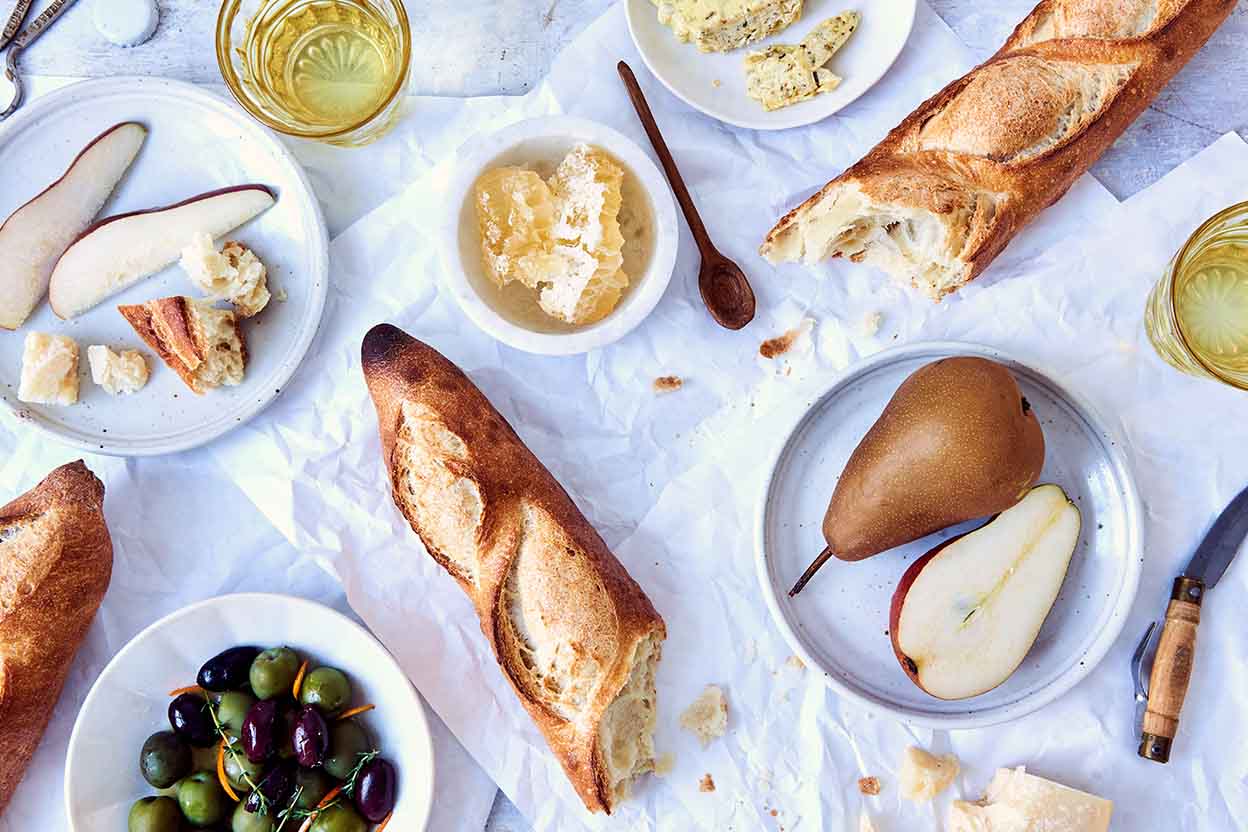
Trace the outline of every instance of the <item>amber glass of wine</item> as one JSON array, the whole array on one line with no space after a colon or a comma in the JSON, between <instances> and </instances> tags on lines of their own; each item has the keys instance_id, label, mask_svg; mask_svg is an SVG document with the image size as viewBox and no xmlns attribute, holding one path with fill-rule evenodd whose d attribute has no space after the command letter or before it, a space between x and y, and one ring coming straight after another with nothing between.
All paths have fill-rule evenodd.
<instances>
[{"instance_id":1,"label":"amber glass of wine","mask_svg":"<svg viewBox=\"0 0 1248 832\"><path fill-rule=\"evenodd\" d=\"M409 73L411 42L409 24L402 0L224 0L217 20L216 55L224 79L237 101L261 122L282 133L347 146L363 146L384 134L399 117Z\"/></svg>"},{"instance_id":2,"label":"amber glass of wine","mask_svg":"<svg viewBox=\"0 0 1248 832\"><path fill-rule=\"evenodd\" d=\"M1145 326L1152 345L1165 361L1189 374L1218 380L1241 389L1248 389L1248 201L1228 207L1202 224L1175 256L1150 294L1145 313Z\"/></svg>"}]
</instances>

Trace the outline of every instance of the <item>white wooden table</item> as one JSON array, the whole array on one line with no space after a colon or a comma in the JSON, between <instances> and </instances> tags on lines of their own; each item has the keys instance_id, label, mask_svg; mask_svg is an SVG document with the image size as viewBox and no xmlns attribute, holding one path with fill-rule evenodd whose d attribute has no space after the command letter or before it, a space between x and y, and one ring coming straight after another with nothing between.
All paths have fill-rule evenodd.
<instances>
[{"instance_id":1,"label":"white wooden table","mask_svg":"<svg viewBox=\"0 0 1248 832\"><path fill-rule=\"evenodd\" d=\"M415 35L411 93L461 96L525 93L541 79L558 51L614 0L406 0ZM1244 1L1210 42L1092 170L1117 197L1124 198L1145 187L1227 131L1234 130L1248 139L1248 100L1242 89L1248 72L1248 2ZM71 9L55 29L23 56L23 71L35 75L91 77L125 74L153 74L197 82L220 83L213 47L216 3L206 0L159 0L163 17L154 39L128 51L111 46L95 33L90 7L93 0L79 0L83 8ZM987 8L978 0L927 0L936 11L973 50L984 57L996 49L1036 0L998 0ZM492 832L521 832L529 827L501 794L487 827ZM7 15L13 0L0 0L0 14Z\"/></svg>"}]
</instances>

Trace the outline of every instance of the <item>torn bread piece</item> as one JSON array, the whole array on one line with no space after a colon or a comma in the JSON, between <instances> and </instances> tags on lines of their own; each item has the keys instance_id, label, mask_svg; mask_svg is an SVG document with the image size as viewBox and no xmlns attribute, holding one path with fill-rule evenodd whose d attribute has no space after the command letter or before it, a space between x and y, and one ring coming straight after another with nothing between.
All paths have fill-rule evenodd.
<instances>
[{"instance_id":1,"label":"torn bread piece","mask_svg":"<svg viewBox=\"0 0 1248 832\"><path fill-rule=\"evenodd\" d=\"M236 386L242 381L247 360L246 344L236 314L184 296L176 296L151 301L138 305L124 305L117 308L139 335L182 380L198 395L220 386Z\"/></svg>"},{"instance_id":2,"label":"torn bread piece","mask_svg":"<svg viewBox=\"0 0 1248 832\"><path fill-rule=\"evenodd\" d=\"M747 55L744 61L747 83L747 95L760 102L766 111L773 111L836 89L843 80L826 66L833 56L845 43L859 25L860 15L855 11L847 11L823 21L797 45L777 44Z\"/></svg>"},{"instance_id":3,"label":"torn bread piece","mask_svg":"<svg viewBox=\"0 0 1248 832\"><path fill-rule=\"evenodd\" d=\"M908 800L916 802L924 802L932 800L952 783L959 771L959 763L955 755L950 754L938 757L916 746L910 746L905 751L898 777L901 796Z\"/></svg>"},{"instance_id":4,"label":"torn bread piece","mask_svg":"<svg viewBox=\"0 0 1248 832\"><path fill-rule=\"evenodd\" d=\"M236 241L226 241L219 252L216 248L212 236L206 233L196 233L181 253L180 264L192 282L211 299L229 301L241 317L252 317L264 309L271 297L267 284L267 269L250 248Z\"/></svg>"},{"instance_id":5,"label":"torn bread piece","mask_svg":"<svg viewBox=\"0 0 1248 832\"><path fill-rule=\"evenodd\" d=\"M722 689L714 685L707 685L703 692L680 716L680 726L695 735L704 747L708 746L713 740L724 735L727 729L728 715L728 707Z\"/></svg>"},{"instance_id":6,"label":"torn bread piece","mask_svg":"<svg viewBox=\"0 0 1248 832\"><path fill-rule=\"evenodd\" d=\"M111 395L127 394L137 392L145 385L149 377L149 369L144 355L136 350L124 350L116 352L104 345L90 345L87 350L87 354L93 381Z\"/></svg>"},{"instance_id":7,"label":"torn bread piece","mask_svg":"<svg viewBox=\"0 0 1248 832\"><path fill-rule=\"evenodd\" d=\"M79 365L79 348L74 340L66 336L35 332L29 332L25 339L18 395L18 399L23 402L50 405L71 405L77 402L79 389L78 369Z\"/></svg>"},{"instance_id":8,"label":"torn bread piece","mask_svg":"<svg viewBox=\"0 0 1248 832\"><path fill-rule=\"evenodd\" d=\"M1014 769L999 769L988 786L984 798L975 803L956 800L950 806L947 817L947 828L952 832L1108 832L1113 806L1111 801L1029 774L1021 766Z\"/></svg>"}]
</instances>

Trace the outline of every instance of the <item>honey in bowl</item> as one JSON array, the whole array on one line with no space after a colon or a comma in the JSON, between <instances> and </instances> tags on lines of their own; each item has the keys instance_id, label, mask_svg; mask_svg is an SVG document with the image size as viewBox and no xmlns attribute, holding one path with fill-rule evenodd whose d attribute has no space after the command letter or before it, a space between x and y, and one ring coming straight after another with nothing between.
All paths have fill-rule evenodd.
<instances>
[{"instance_id":1,"label":"honey in bowl","mask_svg":"<svg viewBox=\"0 0 1248 832\"><path fill-rule=\"evenodd\" d=\"M1145 324L1150 340L1161 357L1170 364L1189 374L1215 379L1248 390L1248 203L1242 203L1226 209L1208 220L1197 230L1171 262L1162 278L1151 293L1146 311Z\"/></svg>"},{"instance_id":2,"label":"honey in bowl","mask_svg":"<svg viewBox=\"0 0 1248 832\"><path fill-rule=\"evenodd\" d=\"M218 57L226 80L235 96L255 116L279 131L343 145L362 145L380 136L396 119L408 73L410 37L402 0L225 0L218 25Z\"/></svg>"}]
</instances>

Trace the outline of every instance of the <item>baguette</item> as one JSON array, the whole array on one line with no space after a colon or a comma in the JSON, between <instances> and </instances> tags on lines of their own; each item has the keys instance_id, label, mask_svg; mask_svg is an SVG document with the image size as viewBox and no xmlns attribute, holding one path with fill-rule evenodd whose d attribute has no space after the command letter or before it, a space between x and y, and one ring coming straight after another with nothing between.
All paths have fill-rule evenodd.
<instances>
[{"instance_id":1,"label":"baguette","mask_svg":"<svg viewBox=\"0 0 1248 832\"><path fill-rule=\"evenodd\" d=\"M1235 0L1043 0L1018 27L996 55L925 102L861 160L785 216L768 233L759 251L772 262L803 260L809 264L829 255L872 264L939 299L978 276L1024 225L1063 195L1153 100L1234 9Z\"/></svg>"},{"instance_id":2,"label":"baguette","mask_svg":"<svg viewBox=\"0 0 1248 832\"><path fill-rule=\"evenodd\" d=\"M0 509L0 727L0 814L4 810L44 732L68 674L70 664L93 619L108 586L111 574L113 551L102 509L104 486L80 461L57 468L35 488Z\"/></svg>"},{"instance_id":3,"label":"baguette","mask_svg":"<svg viewBox=\"0 0 1248 832\"><path fill-rule=\"evenodd\" d=\"M609 813L627 795L633 779L654 769L653 733L656 719L655 672L666 630L661 617L556 480L462 371L432 348L385 323L368 332L361 348L364 374L377 411L384 459L396 504L433 558L457 581L475 606L482 630L506 678L551 747L587 809Z\"/></svg>"},{"instance_id":4,"label":"baguette","mask_svg":"<svg viewBox=\"0 0 1248 832\"><path fill-rule=\"evenodd\" d=\"M136 332L182 380L192 391L199 395L222 385L233 386L242 382L248 357L245 339L236 314L184 296L173 296L135 305L118 305L118 310Z\"/></svg>"}]
</instances>

